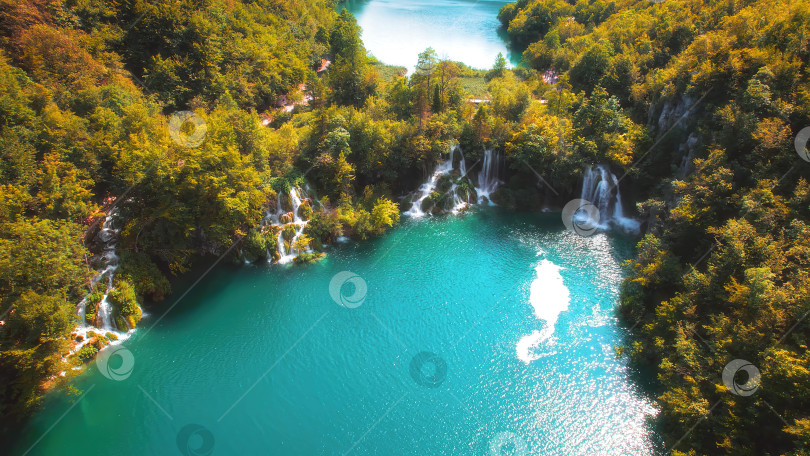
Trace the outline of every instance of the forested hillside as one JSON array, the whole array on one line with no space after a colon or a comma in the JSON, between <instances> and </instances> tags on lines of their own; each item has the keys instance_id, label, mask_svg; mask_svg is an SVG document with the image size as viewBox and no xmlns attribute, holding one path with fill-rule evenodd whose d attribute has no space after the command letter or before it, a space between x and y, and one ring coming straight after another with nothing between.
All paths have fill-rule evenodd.
<instances>
[{"instance_id":1,"label":"forested hillside","mask_svg":"<svg viewBox=\"0 0 810 456\"><path fill-rule=\"evenodd\" d=\"M84 300L92 313L102 296L92 280L101 264L97 231L112 211L122 223L116 246L121 262L110 297L120 328L137 325L143 303L158 311L166 309L172 280L204 257L244 261L273 261L278 239L262 220L292 186L310 185L322 204L305 203L310 219L296 247L316 250L343 235L365 240L395 225L412 200L406 198L456 143L461 147L471 172L478 172L486 149L498 151L508 166L504 185L490 197L501 207L534 210L559 207L578 195L584 167L597 163L609 165L637 205L645 232L624 284L621 312L631 336L619 352L656 371L662 388L658 423L673 454L807 454L810 447L810 356L807 352L810 244L810 164L796 151L795 135L810 124L810 4L797 0L721 1L521 0L502 8L499 18L512 39L526 48L523 66L509 70L503 57L483 72L440 58L432 48L413 58L418 68L410 77L367 56L355 19L329 1L233 0L128 1L78 0L0 0L0 370L2 414L10 417L28 414L51 388L65 385L77 366L90 360L110 338L100 334L73 354L78 303ZM761 371L761 385L753 396L733 395L722 380L723 367L736 358L748 360ZM470 181L455 171L428 198L440 208L450 186L471 202L476 200Z\"/></svg>"},{"instance_id":2,"label":"forested hillside","mask_svg":"<svg viewBox=\"0 0 810 456\"><path fill-rule=\"evenodd\" d=\"M638 207L648 226L624 286L621 309L631 334L627 352L637 364L654 366L662 386L660 424L673 454L807 454L810 442L810 359L807 349L810 322L805 318L810 306L808 222L810 197L807 179L810 171L804 144L793 144L798 131L810 125L810 80L809 61L810 3L799 1L593 1L521 0L502 9L500 18L512 38L528 45L523 59L537 71L558 70L574 92L590 93L590 100L609 96L633 122L648 129L634 155L620 165L633 179L637 193L649 195ZM746 359L762 372L760 387L752 396L735 394L723 384L723 368L734 359ZM555 162L565 161L564 153L550 158ZM746 384L745 373L736 382Z\"/></svg>"},{"instance_id":3,"label":"forested hillside","mask_svg":"<svg viewBox=\"0 0 810 456\"><path fill-rule=\"evenodd\" d=\"M37 404L42 393L70 376L72 365L89 359L109 338L101 335L78 354L66 358L72 343L70 332L79 325L76 305L87 296L88 316L105 291L90 281L100 260L93 248L99 224L114 208L125 222L118 243L122 264L110 299L123 327L136 325L144 298L161 300L171 292L168 278L186 269L200 254L222 254L238 240L248 237L259 227L268 199L276 195L270 184L288 177L295 159L270 129L262 126L258 114L276 106L281 96L300 97L299 86L316 77L313 68L327 51L328 33L335 14L327 2L260 1L256 2L197 1L129 2L39 0L6 0L0 3L0 154L0 301L3 321L0 360L2 414L25 413ZM177 109L192 110L206 123L205 140L198 144L188 144L194 125L172 126L170 120Z\"/></svg>"}]
</instances>

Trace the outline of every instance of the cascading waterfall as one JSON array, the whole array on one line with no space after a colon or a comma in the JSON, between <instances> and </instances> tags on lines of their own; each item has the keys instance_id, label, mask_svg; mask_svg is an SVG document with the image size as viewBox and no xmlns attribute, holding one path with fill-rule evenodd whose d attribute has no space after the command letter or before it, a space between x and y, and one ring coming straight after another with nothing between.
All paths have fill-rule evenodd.
<instances>
[{"instance_id":1,"label":"cascading waterfall","mask_svg":"<svg viewBox=\"0 0 810 456\"><path fill-rule=\"evenodd\" d=\"M118 267L120 259L116 252L116 242L118 233L120 230L113 227L115 214L111 213L106 219L99 234L99 239L104 242L103 257L105 268L98 279L107 278L106 289L104 296L98 306L96 324L96 326L105 331L113 331L114 327L112 319L112 307L107 299L110 291L113 289L113 282L114 274Z\"/></svg>"},{"instance_id":2,"label":"cascading waterfall","mask_svg":"<svg viewBox=\"0 0 810 456\"><path fill-rule=\"evenodd\" d=\"M415 218L423 217L428 211L432 212L436 208L443 210L450 206L449 211L454 214L465 210L469 205L468 201L474 188L469 183L467 176L466 161L462 152L458 146L454 145L450 150L448 159L443 161L439 162L427 181L419 187L412 201L411 207L403 214ZM458 166L458 175L454 176L456 169L454 165L456 152L460 155ZM434 192L438 192L442 198L447 197L447 201L434 201ZM444 189L440 188L443 179L448 179L449 186Z\"/></svg>"},{"instance_id":3,"label":"cascading waterfall","mask_svg":"<svg viewBox=\"0 0 810 456\"><path fill-rule=\"evenodd\" d=\"M594 224L602 229L609 229L612 225L632 233L637 233L640 228L640 222L624 216L618 178L609 169L607 165L601 164L587 168L584 176L581 194L581 199L589 202L599 209L599 222Z\"/></svg>"},{"instance_id":4,"label":"cascading waterfall","mask_svg":"<svg viewBox=\"0 0 810 456\"><path fill-rule=\"evenodd\" d=\"M277 245L278 263L284 264L293 261L298 254L312 251L308 246L305 250L296 249L296 243L303 234L304 230L308 223L308 217L301 214L301 210L304 205L309 205L310 209L313 200L307 197L308 187L292 187L288 193L278 195L275 211L266 215L266 223L278 230L277 237ZM292 210L285 212L285 207ZM272 259L272 254L267 256Z\"/></svg>"},{"instance_id":5,"label":"cascading waterfall","mask_svg":"<svg viewBox=\"0 0 810 456\"><path fill-rule=\"evenodd\" d=\"M502 183L499 179L500 165L500 158L496 151L492 149L486 149L484 153L484 159L482 168L478 175L478 185L476 188L478 196L478 201L480 205L486 201L491 204L490 196L498 187Z\"/></svg>"},{"instance_id":6,"label":"cascading waterfall","mask_svg":"<svg viewBox=\"0 0 810 456\"><path fill-rule=\"evenodd\" d=\"M96 308L95 317L91 323L86 321L87 301L89 295L78 304L77 311L81 326L73 332L78 335L82 335L85 340L73 349L77 350L89 341L87 333L91 331L104 333L114 333L119 340L123 340L131 331L130 327L123 331L115 325L112 306L107 299L114 286L114 279L115 273L119 266L120 259L116 251L116 242L120 229L117 225L117 210L112 210L106 218L96 237L102 248L101 258L102 262L101 267L97 274L90 279L93 289L104 287L104 293Z\"/></svg>"},{"instance_id":7,"label":"cascading waterfall","mask_svg":"<svg viewBox=\"0 0 810 456\"><path fill-rule=\"evenodd\" d=\"M466 160L462 150L458 147L456 145L456 148L458 152L460 157L459 162L459 171L461 176L465 176L467 175L467 171ZM453 156L451 155L451 162ZM455 153L451 151L451 154Z\"/></svg>"}]
</instances>

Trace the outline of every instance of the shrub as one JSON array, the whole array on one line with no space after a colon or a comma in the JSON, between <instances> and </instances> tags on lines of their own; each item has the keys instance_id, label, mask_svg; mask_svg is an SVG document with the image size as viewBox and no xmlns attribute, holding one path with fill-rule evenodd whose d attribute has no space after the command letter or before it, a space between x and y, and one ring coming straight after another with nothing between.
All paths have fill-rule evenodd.
<instances>
[{"instance_id":1,"label":"shrub","mask_svg":"<svg viewBox=\"0 0 810 456\"><path fill-rule=\"evenodd\" d=\"M295 257L294 262L297 264L304 264L311 263L315 261L319 260L325 257L325 253L319 253L303 253Z\"/></svg>"},{"instance_id":2,"label":"shrub","mask_svg":"<svg viewBox=\"0 0 810 456\"><path fill-rule=\"evenodd\" d=\"M305 228L304 233L312 237L317 246L319 243L333 243L338 237L343 235L343 226L337 213L333 211L325 212L316 212Z\"/></svg>"},{"instance_id":3,"label":"shrub","mask_svg":"<svg viewBox=\"0 0 810 456\"><path fill-rule=\"evenodd\" d=\"M168 280L160 270L155 263L151 261L148 255L141 253L126 251L121 254L121 266L117 273L118 279L124 279L132 284L137 295L146 296L155 301L159 301L165 298L171 291L171 286Z\"/></svg>"},{"instance_id":4,"label":"shrub","mask_svg":"<svg viewBox=\"0 0 810 456\"><path fill-rule=\"evenodd\" d=\"M251 230L246 237L242 251L245 260L252 262L257 262L255 261L266 259L269 246L268 245L268 236L263 232L255 230Z\"/></svg>"},{"instance_id":5,"label":"shrub","mask_svg":"<svg viewBox=\"0 0 810 456\"><path fill-rule=\"evenodd\" d=\"M102 335L98 335L91 340L90 340L87 346L91 346L99 350L100 350L104 347L110 343L109 339Z\"/></svg>"},{"instance_id":6,"label":"shrub","mask_svg":"<svg viewBox=\"0 0 810 456\"><path fill-rule=\"evenodd\" d=\"M389 199L385 198L379 198L376 202L371 213L371 222L372 228L376 234L380 234L388 228L392 227L399 221L400 215L397 205Z\"/></svg>"}]
</instances>

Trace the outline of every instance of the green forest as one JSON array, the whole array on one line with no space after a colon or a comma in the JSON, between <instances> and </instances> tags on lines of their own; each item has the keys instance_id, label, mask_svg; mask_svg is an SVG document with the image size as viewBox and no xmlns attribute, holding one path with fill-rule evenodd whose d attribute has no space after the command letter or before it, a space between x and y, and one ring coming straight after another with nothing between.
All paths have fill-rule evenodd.
<instances>
[{"instance_id":1,"label":"green forest","mask_svg":"<svg viewBox=\"0 0 810 456\"><path fill-rule=\"evenodd\" d=\"M810 447L810 359L807 348L810 323L805 319L808 308L808 164L797 157L794 139L798 131L810 124L810 84L808 78L810 6L804 2L779 1L608 2L520 1L501 10L500 19L514 39L529 44L523 59L536 70L554 68L565 72L573 92L589 94L590 101L609 96L639 134L629 140L636 145L631 173L636 184L640 215L649 222L623 288L621 311L632 335L625 351L636 364L654 369L661 386L659 424L674 455L717 454L806 454ZM749 360L761 369L762 380L759 392L750 398L729 394L721 380L723 366L735 357ZM689 174L679 173L677 160L687 137L694 138L694 157ZM607 140L594 149L611 151L619 141L608 132L593 132ZM682 117L663 122L661 112L670 107ZM643 150L650 150L646 157L636 155Z\"/></svg>"},{"instance_id":2,"label":"green forest","mask_svg":"<svg viewBox=\"0 0 810 456\"><path fill-rule=\"evenodd\" d=\"M295 185L310 184L322 204L309 207L310 222L294 248L318 252L341 236L365 241L397 225L409 201L398 198L416 189L433 166L457 143L471 164L480 162L486 148L501 151L508 167L505 183L491 198L499 207L536 211L577 197L585 166L605 162L621 176L644 228L623 284L619 314L630 335L617 352L638 369L654 371L658 381L656 425L672 455L810 455L810 246L810 164L797 154L796 134L810 123L810 3L798 0L519 0L504 7L498 17L513 44L525 50L522 65L510 70L502 55L485 71L443 59L430 47L412 60L419 61L413 74L380 63L366 52L356 19L329 0L0 0L0 382L0 410L4 416L26 417L38 408L45 393L59 388L71 393L70 380L115 334L87 333L92 341L73 354L78 302L87 302L89 323L105 292L92 279L99 265L95 233L113 209L124 222L117 243L121 263L109 298L119 330L137 326L144 302L157 309L170 304L173 281L197 265L224 255L233 262L272 261L278 240L263 223L266 211ZM746 397L729 393L720 378L725 365L734 358L748 359L762 372L758 394ZM202 123L177 122L177 112L190 112ZM189 144L203 124L204 141ZM316 261L319 254L303 254L296 261Z\"/></svg>"}]
</instances>

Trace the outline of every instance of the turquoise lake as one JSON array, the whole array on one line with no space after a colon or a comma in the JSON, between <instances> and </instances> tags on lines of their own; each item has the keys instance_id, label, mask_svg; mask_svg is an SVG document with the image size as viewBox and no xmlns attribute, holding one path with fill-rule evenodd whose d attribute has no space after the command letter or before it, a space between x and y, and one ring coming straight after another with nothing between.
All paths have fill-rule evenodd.
<instances>
[{"instance_id":1,"label":"turquoise lake","mask_svg":"<svg viewBox=\"0 0 810 456\"><path fill-rule=\"evenodd\" d=\"M632 240L601 234L584 239L565 230L558 214L520 214L487 207L461 216L409 221L374 241L333 245L324 261L309 265L218 265L163 318L159 317L184 292L180 284L170 299L151 310L134 335L116 348L131 353L132 368L119 380L107 378L93 362L74 384L82 395L74 403L55 395L27 426L12 453L35 455L162 455L167 454L280 455L648 455L658 454L661 444L646 419L655 414L651 398L614 349L625 337L615 318L623 260L631 255ZM125 358L115 355L106 368L116 371ZM193 271L184 279L188 287L203 271Z\"/></svg>"},{"instance_id":2,"label":"turquoise lake","mask_svg":"<svg viewBox=\"0 0 810 456\"><path fill-rule=\"evenodd\" d=\"M433 47L441 58L460 61L473 68L488 69L492 67L499 52L506 56L512 64L520 63L522 51L508 47L506 32L501 30L497 15L500 9L511 2L496 0L350 0L342 5L355 15L362 30L362 38L368 51L381 61L388 64L403 66L412 71L418 59L418 54L429 47Z\"/></svg>"}]
</instances>

